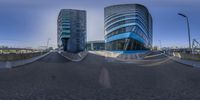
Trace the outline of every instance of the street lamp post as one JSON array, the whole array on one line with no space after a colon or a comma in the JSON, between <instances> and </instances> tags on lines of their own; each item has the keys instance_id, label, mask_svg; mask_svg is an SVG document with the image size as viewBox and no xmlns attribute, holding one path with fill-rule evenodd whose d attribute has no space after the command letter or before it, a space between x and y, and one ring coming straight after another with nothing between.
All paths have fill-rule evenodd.
<instances>
[{"instance_id":1,"label":"street lamp post","mask_svg":"<svg viewBox=\"0 0 200 100\"><path fill-rule=\"evenodd\" d=\"M188 31L188 36L189 40L188 38L189 42L189 48L191 52L191 47L190 34L190 30L189 21L188 17L184 14L180 13L177 14L185 18L186 18Z\"/></svg>"},{"instance_id":2,"label":"street lamp post","mask_svg":"<svg viewBox=\"0 0 200 100\"><path fill-rule=\"evenodd\" d=\"M48 38L47 43L47 48L48 50L49 42L49 41L52 39Z\"/></svg>"},{"instance_id":3,"label":"street lamp post","mask_svg":"<svg viewBox=\"0 0 200 100\"><path fill-rule=\"evenodd\" d=\"M160 51L162 47L161 40L158 40L160 44Z\"/></svg>"}]
</instances>

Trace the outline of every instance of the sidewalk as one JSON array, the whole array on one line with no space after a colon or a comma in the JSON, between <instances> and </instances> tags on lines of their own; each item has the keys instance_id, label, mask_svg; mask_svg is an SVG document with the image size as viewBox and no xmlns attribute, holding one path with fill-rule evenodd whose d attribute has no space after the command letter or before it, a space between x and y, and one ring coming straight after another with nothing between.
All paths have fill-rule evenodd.
<instances>
[{"instance_id":1,"label":"sidewalk","mask_svg":"<svg viewBox=\"0 0 200 100\"><path fill-rule=\"evenodd\" d=\"M83 52L76 53L62 52L58 53L69 60L73 61L78 62L82 60L87 56L88 52L87 51L83 51Z\"/></svg>"},{"instance_id":2,"label":"sidewalk","mask_svg":"<svg viewBox=\"0 0 200 100\"><path fill-rule=\"evenodd\" d=\"M196 67L200 68L200 61L196 61L183 59L182 59L178 57L165 55L167 56L171 59L180 63L194 67Z\"/></svg>"},{"instance_id":3,"label":"sidewalk","mask_svg":"<svg viewBox=\"0 0 200 100\"><path fill-rule=\"evenodd\" d=\"M141 60L147 55L151 52L148 51L136 53L122 53L107 51L88 51L91 53L96 54L102 56L104 56L107 60L110 59L110 61L115 61L113 60L122 61L128 61L135 60L133 61L137 60Z\"/></svg>"}]
</instances>

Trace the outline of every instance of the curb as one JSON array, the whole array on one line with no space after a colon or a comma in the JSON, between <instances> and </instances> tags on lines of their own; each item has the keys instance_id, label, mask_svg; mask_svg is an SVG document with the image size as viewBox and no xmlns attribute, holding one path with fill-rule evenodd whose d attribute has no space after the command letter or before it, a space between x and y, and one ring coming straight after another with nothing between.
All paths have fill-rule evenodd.
<instances>
[{"instance_id":1,"label":"curb","mask_svg":"<svg viewBox=\"0 0 200 100\"><path fill-rule=\"evenodd\" d=\"M49 52L40 56L35 57L23 60L12 61L0 62L0 69L3 68L13 68L19 66L25 65L26 64L31 63L40 59L48 55L49 54L51 53Z\"/></svg>"},{"instance_id":2,"label":"curb","mask_svg":"<svg viewBox=\"0 0 200 100\"><path fill-rule=\"evenodd\" d=\"M58 52L60 55L67 59L71 61L77 62L82 61L85 57L86 59L86 56L88 55L88 51L86 55L82 57L79 59L72 59L69 57L65 56ZM80 56L81 56L79 53L77 54Z\"/></svg>"}]
</instances>

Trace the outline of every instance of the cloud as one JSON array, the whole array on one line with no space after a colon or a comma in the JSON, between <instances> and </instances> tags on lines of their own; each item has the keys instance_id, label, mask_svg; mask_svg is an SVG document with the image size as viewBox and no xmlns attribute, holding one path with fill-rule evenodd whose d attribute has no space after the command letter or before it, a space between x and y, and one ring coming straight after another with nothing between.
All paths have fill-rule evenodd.
<instances>
[{"instance_id":1,"label":"cloud","mask_svg":"<svg viewBox=\"0 0 200 100\"><path fill-rule=\"evenodd\" d=\"M196 33L194 36L199 32L198 23L198 19L200 16L197 12L199 12L199 8L200 0L83 0L67 0L0 0L0 11L6 12L7 14L1 13L0 20L1 21L0 26L0 32L1 38L13 39L13 38L18 40L23 39L21 40L27 39L31 43L38 46L42 45L46 45L47 38L51 38L51 44L56 45L57 37L57 17L60 9L65 8L78 9L82 9L87 11L87 40L99 40L104 39L104 21L103 8L107 6L115 4L128 3L140 3L145 5L149 10L153 16L154 26L154 41L160 40L169 41L174 36L178 36L185 32L184 26L179 23L184 21L177 16L177 12L181 11L186 13L191 19L191 32ZM181 41L181 37L185 39L185 35L181 35L177 41ZM9 27L5 27L6 24L10 24ZM11 12L13 8L15 11ZM12 31L8 29L13 28ZM178 42L173 42L176 43ZM166 43L169 44L171 43Z\"/></svg>"}]
</instances>

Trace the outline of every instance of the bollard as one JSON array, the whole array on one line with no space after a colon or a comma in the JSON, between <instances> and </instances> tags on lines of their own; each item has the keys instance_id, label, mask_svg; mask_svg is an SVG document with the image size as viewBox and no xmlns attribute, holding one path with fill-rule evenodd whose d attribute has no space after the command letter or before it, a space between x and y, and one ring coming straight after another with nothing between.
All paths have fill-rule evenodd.
<instances>
[{"instance_id":1,"label":"bollard","mask_svg":"<svg viewBox=\"0 0 200 100\"><path fill-rule=\"evenodd\" d=\"M9 68L13 67L12 66L12 65L10 61L6 61L6 66L4 67Z\"/></svg>"}]
</instances>

